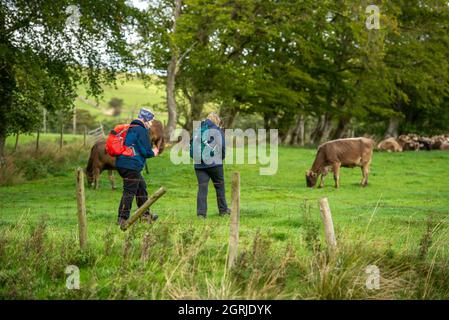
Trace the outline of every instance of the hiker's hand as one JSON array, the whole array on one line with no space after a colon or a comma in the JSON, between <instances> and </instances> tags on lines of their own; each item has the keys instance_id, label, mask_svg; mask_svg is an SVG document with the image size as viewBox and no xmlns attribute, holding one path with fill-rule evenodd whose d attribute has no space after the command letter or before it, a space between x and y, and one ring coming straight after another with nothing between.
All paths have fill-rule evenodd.
<instances>
[{"instance_id":1,"label":"hiker's hand","mask_svg":"<svg viewBox=\"0 0 449 320\"><path fill-rule=\"evenodd\" d=\"M153 150L154 156L158 156L159 152L159 149L157 147L153 148Z\"/></svg>"}]
</instances>

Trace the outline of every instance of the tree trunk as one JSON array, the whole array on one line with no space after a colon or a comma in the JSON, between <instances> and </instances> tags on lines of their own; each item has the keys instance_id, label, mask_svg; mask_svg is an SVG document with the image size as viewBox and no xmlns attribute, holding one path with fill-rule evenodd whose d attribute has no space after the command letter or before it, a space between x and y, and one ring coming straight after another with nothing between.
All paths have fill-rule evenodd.
<instances>
[{"instance_id":1,"label":"tree trunk","mask_svg":"<svg viewBox=\"0 0 449 320\"><path fill-rule=\"evenodd\" d=\"M4 162L4 158L5 154L4 153L6 141L6 134L4 134L0 129L0 166L2 166Z\"/></svg>"},{"instance_id":2,"label":"tree trunk","mask_svg":"<svg viewBox=\"0 0 449 320\"><path fill-rule=\"evenodd\" d=\"M37 133L36 144L36 146L35 149L37 153L39 149L40 135L40 130L38 130Z\"/></svg>"},{"instance_id":3,"label":"tree trunk","mask_svg":"<svg viewBox=\"0 0 449 320\"><path fill-rule=\"evenodd\" d=\"M304 146L304 141L305 125L304 116L300 115L297 120L294 128L290 142L290 145L297 145Z\"/></svg>"},{"instance_id":4,"label":"tree trunk","mask_svg":"<svg viewBox=\"0 0 449 320\"><path fill-rule=\"evenodd\" d=\"M220 118L222 119L224 128L232 128L234 125L235 119L239 112L237 108L233 107L226 108L222 105L220 109Z\"/></svg>"},{"instance_id":5,"label":"tree trunk","mask_svg":"<svg viewBox=\"0 0 449 320\"><path fill-rule=\"evenodd\" d=\"M191 133L193 129L193 121L197 121L200 120L204 105L205 101L204 95L195 88L192 89L191 95L185 87L183 90L185 96L189 99L190 109L186 111L186 121L183 128Z\"/></svg>"},{"instance_id":6,"label":"tree trunk","mask_svg":"<svg viewBox=\"0 0 449 320\"><path fill-rule=\"evenodd\" d=\"M204 105L204 100L201 94L202 93L195 93L192 97L192 101L190 103L191 109L191 113L190 117L192 121L189 125L189 129L193 131L193 121L198 120L200 120Z\"/></svg>"},{"instance_id":7,"label":"tree trunk","mask_svg":"<svg viewBox=\"0 0 449 320\"><path fill-rule=\"evenodd\" d=\"M15 57L13 48L10 43L5 27L5 17L4 10L0 10L0 43L2 48L2 52L0 55L0 98L1 96L0 105L0 167L4 163L6 139L8 130L7 127L11 123L6 120L6 115L12 111L12 97L16 86L15 73L14 71Z\"/></svg>"},{"instance_id":8,"label":"tree trunk","mask_svg":"<svg viewBox=\"0 0 449 320\"><path fill-rule=\"evenodd\" d=\"M285 136L285 138L283 142L286 145L293 145L294 135L295 126L293 126L289 128Z\"/></svg>"},{"instance_id":9,"label":"tree trunk","mask_svg":"<svg viewBox=\"0 0 449 320\"><path fill-rule=\"evenodd\" d=\"M16 139L14 148L14 152L17 151L19 139L19 133L16 134Z\"/></svg>"},{"instance_id":10,"label":"tree trunk","mask_svg":"<svg viewBox=\"0 0 449 320\"><path fill-rule=\"evenodd\" d=\"M62 149L63 145L63 139L64 123L62 111L59 112L60 128L60 150Z\"/></svg>"},{"instance_id":11,"label":"tree trunk","mask_svg":"<svg viewBox=\"0 0 449 320\"><path fill-rule=\"evenodd\" d=\"M340 118L336 129L333 135L333 139L339 139L344 138L347 131L348 126L350 122L350 118L346 117L341 117L343 118Z\"/></svg>"},{"instance_id":12,"label":"tree trunk","mask_svg":"<svg viewBox=\"0 0 449 320\"><path fill-rule=\"evenodd\" d=\"M177 122L177 110L176 99L175 95L176 85L176 76L178 69L178 54L177 50L173 44L171 46L171 57L167 72L166 97L167 95L168 121L165 134L168 142L171 135L174 130L175 130ZM175 34L177 21L181 13L182 0L176 0L175 5L174 14L174 18L172 34Z\"/></svg>"},{"instance_id":13,"label":"tree trunk","mask_svg":"<svg viewBox=\"0 0 449 320\"><path fill-rule=\"evenodd\" d=\"M72 121L73 120L72 124L73 128L72 127L73 131L73 135L76 135L76 107L74 107L73 112L73 117Z\"/></svg>"},{"instance_id":14,"label":"tree trunk","mask_svg":"<svg viewBox=\"0 0 449 320\"><path fill-rule=\"evenodd\" d=\"M389 119L389 125L386 132L385 133L384 138L388 138L392 137L397 138L398 136L400 120L396 117L393 117Z\"/></svg>"},{"instance_id":15,"label":"tree trunk","mask_svg":"<svg viewBox=\"0 0 449 320\"><path fill-rule=\"evenodd\" d=\"M47 133L47 111L44 107L43 112L43 132L46 133Z\"/></svg>"},{"instance_id":16,"label":"tree trunk","mask_svg":"<svg viewBox=\"0 0 449 320\"><path fill-rule=\"evenodd\" d=\"M167 95L168 121L166 128L166 136L168 140L176 127L177 119L177 110L175 95L175 82L176 74L175 76L177 56L173 55L170 62L167 73L167 89L166 87Z\"/></svg>"},{"instance_id":17,"label":"tree trunk","mask_svg":"<svg viewBox=\"0 0 449 320\"><path fill-rule=\"evenodd\" d=\"M263 116L264 120L264 128L265 130L269 130L270 128L270 118L268 114L264 114Z\"/></svg>"},{"instance_id":18,"label":"tree trunk","mask_svg":"<svg viewBox=\"0 0 449 320\"><path fill-rule=\"evenodd\" d=\"M299 126L299 134L297 137L297 144L298 144L302 147L304 147L305 143L305 118L302 114L300 117Z\"/></svg>"},{"instance_id":19,"label":"tree trunk","mask_svg":"<svg viewBox=\"0 0 449 320\"><path fill-rule=\"evenodd\" d=\"M321 116L313 133L312 134L312 142L316 144L320 144L328 140L329 138L330 133L331 129L331 117L327 112L326 114Z\"/></svg>"}]
</instances>

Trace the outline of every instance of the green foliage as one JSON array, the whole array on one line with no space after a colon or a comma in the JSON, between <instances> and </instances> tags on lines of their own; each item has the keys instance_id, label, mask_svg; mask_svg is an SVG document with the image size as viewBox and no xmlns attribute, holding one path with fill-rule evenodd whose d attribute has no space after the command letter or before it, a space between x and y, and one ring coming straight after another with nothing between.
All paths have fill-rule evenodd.
<instances>
[{"instance_id":1,"label":"green foliage","mask_svg":"<svg viewBox=\"0 0 449 320\"><path fill-rule=\"evenodd\" d=\"M88 155L79 151L83 148L82 143L71 143L64 146L62 150L59 149L59 142L54 135L53 140L40 142L39 150L36 151L34 143L21 146L18 149L13 155L7 157L7 165L2 167L0 173L0 185L11 185L23 182L23 179L28 180L34 180L49 177L58 177L67 176L67 172L71 169L74 161L87 161Z\"/></svg>"},{"instance_id":2,"label":"green foliage","mask_svg":"<svg viewBox=\"0 0 449 320\"><path fill-rule=\"evenodd\" d=\"M152 4L146 14L150 24L141 31L148 45L142 49L148 57L149 65L164 74L170 58L169 48L175 48L180 55L186 55L182 61L177 79L177 86L190 103L190 108L182 107L184 116L199 117L206 103L217 103L224 118L233 120L236 114L257 114L263 117L265 127L279 128L282 140L296 123L297 115L308 115L314 118L312 140L318 142L323 139L343 136L351 128L362 134L385 131L388 118L401 118L401 131L431 132L436 133L449 129L446 121L440 121L439 115L448 114L447 103L449 89L448 40L449 13L446 2L430 1L424 5L419 1L376 2L330 1L253 1L243 0L223 1L185 0L175 33L171 28L174 1L163 1ZM365 10L371 3L380 7L380 30L367 30L365 23L369 15ZM188 127L188 121L183 126Z\"/></svg>"},{"instance_id":3,"label":"green foliage","mask_svg":"<svg viewBox=\"0 0 449 320\"><path fill-rule=\"evenodd\" d=\"M1 2L0 7L0 69L2 69L2 78L0 84L3 99L0 111L0 120L2 124L0 128L0 157L3 157L3 143L7 135L12 133L33 132L41 126L44 107L50 112L67 113L73 106L77 86L82 83L87 84L89 94L97 96L101 93L101 84L112 82L115 78L115 74L131 63L131 55L124 36L126 27L133 24L138 11L128 6L125 1L84 1L77 5L80 14L78 27L68 24L69 15L65 9L74 3L65 0L32 2L20 0ZM103 48L108 52L108 58L104 57Z\"/></svg>"}]
</instances>

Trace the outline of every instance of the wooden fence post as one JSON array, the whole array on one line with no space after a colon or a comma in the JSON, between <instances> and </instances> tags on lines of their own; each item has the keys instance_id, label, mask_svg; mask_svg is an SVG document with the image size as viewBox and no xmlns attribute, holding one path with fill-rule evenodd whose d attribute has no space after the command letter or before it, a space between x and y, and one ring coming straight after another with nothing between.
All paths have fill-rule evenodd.
<instances>
[{"instance_id":1,"label":"wooden fence post","mask_svg":"<svg viewBox=\"0 0 449 320\"><path fill-rule=\"evenodd\" d=\"M77 127L76 111L76 106L74 106L73 113L73 124L72 122L73 135L76 135Z\"/></svg>"},{"instance_id":2,"label":"wooden fence post","mask_svg":"<svg viewBox=\"0 0 449 320\"><path fill-rule=\"evenodd\" d=\"M60 151L63 147L63 131L64 127L63 123L61 123L60 132Z\"/></svg>"},{"instance_id":3,"label":"wooden fence post","mask_svg":"<svg viewBox=\"0 0 449 320\"><path fill-rule=\"evenodd\" d=\"M138 208L135 212L125 223L120 226L123 231L125 231L139 219L147 210L150 206L166 193L166 189L162 187L159 189L153 194L148 199L142 206Z\"/></svg>"},{"instance_id":4,"label":"wooden fence post","mask_svg":"<svg viewBox=\"0 0 449 320\"><path fill-rule=\"evenodd\" d=\"M84 172L82 168L78 168L77 171L77 191L76 189L77 199L78 216L79 234L80 247L83 251L87 243L87 229L86 208L85 203L84 180Z\"/></svg>"},{"instance_id":5,"label":"wooden fence post","mask_svg":"<svg viewBox=\"0 0 449 320\"><path fill-rule=\"evenodd\" d=\"M44 107L43 109L43 132L46 133L47 133L47 111Z\"/></svg>"},{"instance_id":6,"label":"wooden fence post","mask_svg":"<svg viewBox=\"0 0 449 320\"><path fill-rule=\"evenodd\" d=\"M149 232L146 232L144 235L142 242L141 260L143 263L147 262L149 257L150 241L150 236Z\"/></svg>"},{"instance_id":7,"label":"wooden fence post","mask_svg":"<svg viewBox=\"0 0 449 320\"><path fill-rule=\"evenodd\" d=\"M335 235L333 222L329 205L328 198L324 197L319 200L320 212L324 227L326 241L329 248L332 253L334 252L337 246Z\"/></svg>"},{"instance_id":8,"label":"wooden fence post","mask_svg":"<svg viewBox=\"0 0 449 320\"><path fill-rule=\"evenodd\" d=\"M228 264L228 269L233 267L237 258L238 253L239 231L240 204L240 172L234 172L232 178L232 207L231 212L230 235L229 243Z\"/></svg>"},{"instance_id":9,"label":"wooden fence post","mask_svg":"<svg viewBox=\"0 0 449 320\"><path fill-rule=\"evenodd\" d=\"M16 152L18 147L19 137L19 133L16 134L16 139L15 143L14 152Z\"/></svg>"},{"instance_id":10,"label":"wooden fence post","mask_svg":"<svg viewBox=\"0 0 449 320\"><path fill-rule=\"evenodd\" d=\"M39 145L40 135L40 130L37 131L36 147L36 153L39 149Z\"/></svg>"},{"instance_id":11,"label":"wooden fence post","mask_svg":"<svg viewBox=\"0 0 449 320\"><path fill-rule=\"evenodd\" d=\"M87 128L88 127L84 126L84 133L83 142L83 146L86 147L86 142L87 132Z\"/></svg>"}]
</instances>

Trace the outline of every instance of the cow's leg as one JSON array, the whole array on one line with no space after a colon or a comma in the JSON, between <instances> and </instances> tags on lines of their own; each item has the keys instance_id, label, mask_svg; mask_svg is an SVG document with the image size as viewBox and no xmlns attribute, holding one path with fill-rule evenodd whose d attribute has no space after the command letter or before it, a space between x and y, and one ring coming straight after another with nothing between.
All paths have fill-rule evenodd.
<instances>
[{"instance_id":1,"label":"cow's leg","mask_svg":"<svg viewBox=\"0 0 449 320\"><path fill-rule=\"evenodd\" d=\"M99 168L95 168L94 171L94 188L96 191L99 187L100 174L100 170Z\"/></svg>"},{"instance_id":2,"label":"cow's leg","mask_svg":"<svg viewBox=\"0 0 449 320\"><path fill-rule=\"evenodd\" d=\"M108 170L109 179L111 183L112 189L112 190L116 190L115 182L115 178L114 177L113 172L112 170Z\"/></svg>"},{"instance_id":3,"label":"cow's leg","mask_svg":"<svg viewBox=\"0 0 449 320\"><path fill-rule=\"evenodd\" d=\"M324 186L324 182L326 175L327 177L328 172L329 171L325 168L322 173L321 176L321 178L319 188L323 188Z\"/></svg>"},{"instance_id":4,"label":"cow's leg","mask_svg":"<svg viewBox=\"0 0 449 320\"><path fill-rule=\"evenodd\" d=\"M361 170L362 168L362 173L363 177L361 182L361 186L364 187L366 187L368 183L369 168L370 164L369 163L365 163L364 165L363 163Z\"/></svg>"},{"instance_id":5,"label":"cow's leg","mask_svg":"<svg viewBox=\"0 0 449 320\"><path fill-rule=\"evenodd\" d=\"M335 186L335 188L339 188L339 173L341 165L341 163L339 162L337 162L332 165L334 174Z\"/></svg>"}]
</instances>

